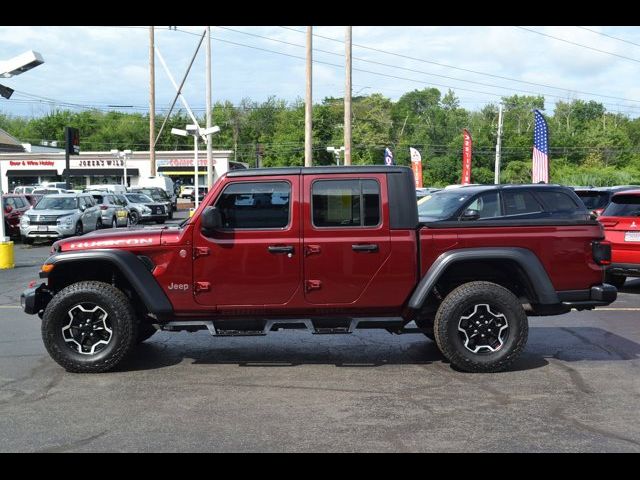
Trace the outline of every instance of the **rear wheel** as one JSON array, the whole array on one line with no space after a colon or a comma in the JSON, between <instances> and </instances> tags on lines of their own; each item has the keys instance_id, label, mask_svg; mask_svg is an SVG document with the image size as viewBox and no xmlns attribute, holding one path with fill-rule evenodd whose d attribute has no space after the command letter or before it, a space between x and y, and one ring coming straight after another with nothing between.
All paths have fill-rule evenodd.
<instances>
[{"instance_id":1,"label":"rear wheel","mask_svg":"<svg viewBox=\"0 0 640 480\"><path fill-rule=\"evenodd\" d=\"M605 277L605 282L610 284L614 286L619 290L623 288L626 280L626 276L620 275L615 275L607 273Z\"/></svg>"},{"instance_id":2,"label":"rear wheel","mask_svg":"<svg viewBox=\"0 0 640 480\"><path fill-rule=\"evenodd\" d=\"M122 291L107 283L92 281L86 281L69 285L54 296L45 309L42 324L42 335L45 346L52 358L67 371L83 373L98 373L112 369L126 356L136 342L138 325L134 310L128 298Z\"/></svg>"},{"instance_id":3,"label":"rear wheel","mask_svg":"<svg viewBox=\"0 0 640 480\"><path fill-rule=\"evenodd\" d=\"M436 342L441 351L451 363L462 370L470 372L496 372L506 369L524 349L528 335L528 323L525 311L516 296L504 287L493 283L480 281L466 283L453 290L442 302L436 314L434 322L434 333Z\"/></svg>"}]
</instances>

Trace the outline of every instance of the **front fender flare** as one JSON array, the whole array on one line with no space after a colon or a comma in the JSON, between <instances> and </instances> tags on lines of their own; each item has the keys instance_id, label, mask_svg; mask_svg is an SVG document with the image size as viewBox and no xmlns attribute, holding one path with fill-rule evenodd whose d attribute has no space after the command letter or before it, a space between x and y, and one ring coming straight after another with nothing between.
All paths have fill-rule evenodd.
<instances>
[{"instance_id":1,"label":"front fender flare","mask_svg":"<svg viewBox=\"0 0 640 480\"><path fill-rule=\"evenodd\" d=\"M159 320L171 320L173 312L173 306L153 275L139 258L129 251L112 249L96 249L76 252L62 252L50 256L45 263L55 265L50 275L55 275L56 267L60 265L67 265L74 264L86 268L91 262L102 261L110 263L126 278L142 301L149 312L155 314Z\"/></svg>"}]
</instances>

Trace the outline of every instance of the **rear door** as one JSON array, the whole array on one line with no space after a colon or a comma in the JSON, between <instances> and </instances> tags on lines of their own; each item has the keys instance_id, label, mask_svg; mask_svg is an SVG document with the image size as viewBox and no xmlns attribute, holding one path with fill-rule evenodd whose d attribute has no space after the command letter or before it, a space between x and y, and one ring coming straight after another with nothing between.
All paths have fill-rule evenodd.
<instances>
[{"instance_id":1,"label":"rear door","mask_svg":"<svg viewBox=\"0 0 640 480\"><path fill-rule=\"evenodd\" d=\"M245 179L239 178L227 182L222 191L212 202L221 212L224 228L206 235L197 228L194 232L194 290L196 302L202 305L215 306L220 309L242 307L246 309L283 305L289 301L301 286L301 251L299 201L300 195L299 176L274 176L263 179ZM243 200L247 196L258 196L263 200L259 203L248 204Z\"/></svg>"},{"instance_id":2,"label":"rear door","mask_svg":"<svg viewBox=\"0 0 640 480\"><path fill-rule=\"evenodd\" d=\"M352 304L358 300L390 254L390 234L388 220L388 204L384 174L370 174L361 176L303 175L304 219L304 285L306 301L313 304Z\"/></svg>"}]
</instances>

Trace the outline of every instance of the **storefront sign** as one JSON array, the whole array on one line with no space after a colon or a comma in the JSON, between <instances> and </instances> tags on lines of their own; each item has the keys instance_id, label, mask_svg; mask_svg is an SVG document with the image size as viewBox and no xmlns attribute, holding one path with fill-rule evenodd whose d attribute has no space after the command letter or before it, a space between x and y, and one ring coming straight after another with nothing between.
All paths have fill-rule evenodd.
<instances>
[{"instance_id":1,"label":"storefront sign","mask_svg":"<svg viewBox=\"0 0 640 480\"><path fill-rule=\"evenodd\" d=\"M15 169L31 169L34 167L47 167L54 168L55 164L53 160L21 160L17 161L13 160L9 160L9 167Z\"/></svg>"},{"instance_id":2,"label":"storefront sign","mask_svg":"<svg viewBox=\"0 0 640 480\"><path fill-rule=\"evenodd\" d=\"M88 168L86 169L105 168L124 168L124 159L112 159L70 159L70 168L75 169Z\"/></svg>"},{"instance_id":3,"label":"storefront sign","mask_svg":"<svg viewBox=\"0 0 640 480\"><path fill-rule=\"evenodd\" d=\"M194 158L188 159L157 159L156 163L158 167L193 167L194 163ZM198 165L202 167L207 167L207 161L206 157L204 158L198 158ZM213 166L216 164L216 160L212 159Z\"/></svg>"}]
</instances>

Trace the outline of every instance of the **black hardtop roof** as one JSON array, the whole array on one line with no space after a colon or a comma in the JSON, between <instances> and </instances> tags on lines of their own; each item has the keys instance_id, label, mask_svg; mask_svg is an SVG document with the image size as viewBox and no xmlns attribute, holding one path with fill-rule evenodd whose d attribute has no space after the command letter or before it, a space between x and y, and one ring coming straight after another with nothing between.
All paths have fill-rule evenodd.
<instances>
[{"instance_id":1,"label":"black hardtop roof","mask_svg":"<svg viewBox=\"0 0 640 480\"><path fill-rule=\"evenodd\" d=\"M231 170L227 174L228 177L262 176L281 175L294 175L333 174L350 174L373 173L405 173L412 170L405 166L391 166L379 165L377 166L332 166L310 167L285 167Z\"/></svg>"}]
</instances>

